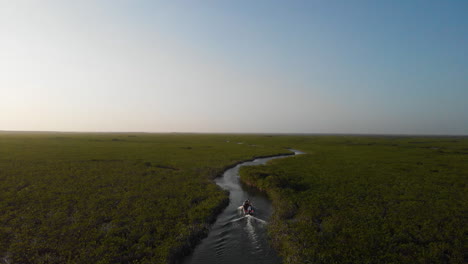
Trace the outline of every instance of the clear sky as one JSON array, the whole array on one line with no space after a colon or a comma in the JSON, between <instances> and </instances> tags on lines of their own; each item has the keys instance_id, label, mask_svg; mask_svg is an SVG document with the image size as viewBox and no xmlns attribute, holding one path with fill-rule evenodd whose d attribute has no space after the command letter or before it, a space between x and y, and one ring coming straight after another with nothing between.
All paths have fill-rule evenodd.
<instances>
[{"instance_id":1,"label":"clear sky","mask_svg":"<svg viewBox=\"0 0 468 264\"><path fill-rule=\"evenodd\" d=\"M214 1L48 1L0 0L0 130L111 131L181 132L357 133L422 134L468 134L468 1L395 0L291 1Z\"/></svg>"}]
</instances>

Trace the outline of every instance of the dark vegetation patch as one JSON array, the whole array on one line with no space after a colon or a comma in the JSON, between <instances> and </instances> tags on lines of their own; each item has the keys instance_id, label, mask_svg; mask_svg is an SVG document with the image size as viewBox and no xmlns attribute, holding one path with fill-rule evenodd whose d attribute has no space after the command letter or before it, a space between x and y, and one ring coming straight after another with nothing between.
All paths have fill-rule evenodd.
<instances>
[{"instance_id":1,"label":"dark vegetation patch","mask_svg":"<svg viewBox=\"0 0 468 264\"><path fill-rule=\"evenodd\" d=\"M176 171L180 169L171 166L165 165L154 165L154 167L162 169L174 170Z\"/></svg>"},{"instance_id":2,"label":"dark vegetation patch","mask_svg":"<svg viewBox=\"0 0 468 264\"><path fill-rule=\"evenodd\" d=\"M121 162L124 160L120 159L92 159L89 161L94 162Z\"/></svg>"},{"instance_id":3,"label":"dark vegetation patch","mask_svg":"<svg viewBox=\"0 0 468 264\"><path fill-rule=\"evenodd\" d=\"M150 167L162 169L171 170L177 171L181 169L177 168L174 167L169 165L154 164L151 162L147 161L142 164L146 167Z\"/></svg>"}]
</instances>

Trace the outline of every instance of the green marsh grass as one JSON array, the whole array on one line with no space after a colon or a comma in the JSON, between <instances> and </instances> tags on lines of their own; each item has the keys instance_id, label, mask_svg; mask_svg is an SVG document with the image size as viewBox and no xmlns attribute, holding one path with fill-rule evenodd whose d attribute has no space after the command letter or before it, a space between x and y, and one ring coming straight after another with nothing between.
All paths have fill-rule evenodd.
<instances>
[{"instance_id":1,"label":"green marsh grass","mask_svg":"<svg viewBox=\"0 0 468 264\"><path fill-rule=\"evenodd\" d=\"M207 231L208 225L226 202L227 195L211 181L227 167L243 160L287 152L286 148L298 149L308 154L273 161L264 166L241 168L241 177L244 182L266 191L272 199L275 211L269 227L272 242L287 263L463 263L467 261L468 177L468 139L464 137L396 137L249 135L159 134L129 133L101 134L85 133L22 133L0 132L0 261L14 263L173 263L189 250Z\"/></svg>"},{"instance_id":2,"label":"green marsh grass","mask_svg":"<svg viewBox=\"0 0 468 264\"><path fill-rule=\"evenodd\" d=\"M207 229L208 224L226 201L227 195L214 184L212 179L223 171L226 166L257 156L286 152L279 147L253 146L228 142L232 137L225 135L135 134L28 133L2 133L0 135L0 262L21 263L167 263L173 262L190 248Z\"/></svg>"},{"instance_id":3,"label":"green marsh grass","mask_svg":"<svg viewBox=\"0 0 468 264\"><path fill-rule=\"evenodd\" d=\"M290 138L289 145L309 153L286 159L275 160L266 166L246 167L241 168L241 179L245 182L267 191L272 199L276 210L270 229L273 242L284 258L284 263L467 263L468 179L468 139L460 137L441 137L437 138L332 136Z\"/></svg>"}]
</instances>

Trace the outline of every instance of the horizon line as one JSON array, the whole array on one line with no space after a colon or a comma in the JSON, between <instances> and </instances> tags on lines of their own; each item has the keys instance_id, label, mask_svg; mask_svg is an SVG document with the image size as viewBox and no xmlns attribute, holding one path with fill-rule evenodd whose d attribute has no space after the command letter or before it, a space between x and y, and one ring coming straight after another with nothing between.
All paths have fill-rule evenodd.
<instances>
[{"instance_id":1,"label":"horizon line","mask_svg":"<svg viewBox=\"0 0 468 264\"><path fill-rule=\"evenodd\" d=\"M171 131L154 131L150 132L146 131L71 131L49 130L1 130L0 128L0 133L52 133L95 134L128 134L132 133L145 134L204 134L227 135L299 135L307 135L314 136L312 135L323 136L327 135L344 136L392 136L405 137L410 136L431 137L468 137L468 134L428 134L406 133L350 133L342 132L338 133L334 132L193 132Z\"/></svg>"}]
</instances>

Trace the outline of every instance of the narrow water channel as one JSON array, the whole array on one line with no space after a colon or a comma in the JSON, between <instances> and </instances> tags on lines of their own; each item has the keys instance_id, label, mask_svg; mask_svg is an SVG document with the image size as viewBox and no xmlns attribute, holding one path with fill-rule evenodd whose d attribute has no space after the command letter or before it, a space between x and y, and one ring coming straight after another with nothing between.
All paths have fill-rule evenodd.
<instances>
[{"instance_id":1,"label":"narrow water channel","mask_svg":"<svg viewBox=\"0 0 468 264\"><path fill-rule=\"evenodd\" d=\"M252 161L245 162L225 171L222 177L216 179L216 183L222 188L230 192L230 203L226 208L218 217L211 229L207 238L203 239L199 245L195 248L193 253L184 260L184 264L222 264L239 263L246 264L250 263L279 264L281 260L270 246L267 237L267 229L268 222L273 210L271 202L263 193L247 187L240 182L239 177L239 168L243 166L251 166L264 164L273 159L289 157L283 155L266 158L259 158ZM255 214L252 216L245 216L238 209L246 199L250 199L255 209ZM303 153L299 151L292 150L295 155Z\"/></svg>"}]
</instances>

